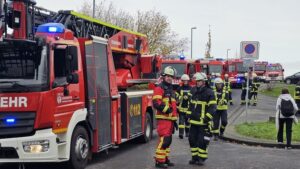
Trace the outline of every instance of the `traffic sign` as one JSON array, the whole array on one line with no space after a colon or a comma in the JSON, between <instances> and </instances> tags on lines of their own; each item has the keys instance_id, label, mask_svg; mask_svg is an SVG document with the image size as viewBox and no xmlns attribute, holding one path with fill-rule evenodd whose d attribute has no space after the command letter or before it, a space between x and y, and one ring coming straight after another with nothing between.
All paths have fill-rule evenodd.
<instances>
[{"instance_id":1,"label":"traffic sign","mask_svg":"<svg viewBox=\"0 0 300 169\"><path fill-rule=\"evenodd\" d=\"M242 41L240 47L241 52L240 52L242 60L244 58L258 59L259 57L259 42L257 41Z\"/></svg>"},{"instance_id":2,"label":"traffic sign","mask_svg":"<svg viewBox=\"0 0 300 169\"><path fill-rule=\"evenodd\" d=\"M243 58L243 67L247 67L247 68L255 66L254 65L254 59L252 58Z\"/></svg>"}]
</instances>

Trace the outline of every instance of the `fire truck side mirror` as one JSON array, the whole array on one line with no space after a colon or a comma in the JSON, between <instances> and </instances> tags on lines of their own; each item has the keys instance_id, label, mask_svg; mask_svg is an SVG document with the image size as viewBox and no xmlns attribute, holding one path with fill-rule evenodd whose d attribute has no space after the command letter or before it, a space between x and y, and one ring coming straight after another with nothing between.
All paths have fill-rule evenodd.
<instances>
[{"instance_id":1,"label":"fire truck side mirror","mask_svg":"<svg viewBox=\"0 0 300 169\"><path fill-rule=\"evenodd\" d=\"M66 56L66 63L70 64L69 65L69 73L73 73L74 71L78 70L78 60L77 47L75 46L68 46L67 51L68 49Z\"/></svg>"},{"instance_id":2,"label":"fire truck side mirror","mask_svg":"<svg viewBox=\"0 0 300 169\"><path fill-rule=\"evenodd\" d=\"M139 39L136 39L135 47L136 51L140 51L141 49L142 40L138 38Z\"/></svg>"},{"instance_id":3,"label":"fire truck side mirror","mask_svg":"<svg viewBox=\"0 0 300 169\"><path fill-rule=\"evenodd\" d=\"M66 79L68 84L78 84L79 82L79 78L78 73L74 73L67 75Z\"/></svg>"}]
</instances>

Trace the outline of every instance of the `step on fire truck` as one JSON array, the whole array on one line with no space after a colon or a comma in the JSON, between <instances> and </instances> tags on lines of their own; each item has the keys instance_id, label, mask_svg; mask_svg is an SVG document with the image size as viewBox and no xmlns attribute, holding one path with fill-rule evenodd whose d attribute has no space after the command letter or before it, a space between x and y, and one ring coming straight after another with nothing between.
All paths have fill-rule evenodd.
<instances>
[{"instance_id":1,"label":"step on fire truck","mask_svg":"<svg viewBox=\"0 0 300 169\"><path fill-rule=\"evenodd\" d=\"M53 12L35 6L35 0L19 0L1 1L2 9L1 27L0 56L0 163L53 162L67 162L69 168L84 169L91 154L102 151L127 141L138 137L145 142L151 139L154 120L152 105L152 90L128 90L136 84L149 83L150 79L142 79L142 76L155 73L153 69L153 55L143 56L148 50L147 40L145 35L120 28L72 11Z\"/></svg>"}]
</instances>

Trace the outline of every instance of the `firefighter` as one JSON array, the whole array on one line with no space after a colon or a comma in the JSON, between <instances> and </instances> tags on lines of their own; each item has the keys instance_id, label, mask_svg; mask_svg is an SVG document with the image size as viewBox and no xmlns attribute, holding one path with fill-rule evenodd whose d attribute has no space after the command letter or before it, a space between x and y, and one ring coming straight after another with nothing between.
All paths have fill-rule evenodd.
<instances>
[{"instance_id":1,"label":"firefighter","mask_svg":"<svg viewBox=\"0 0 300 169\"><path fill-rule=\"evenodd\" d=\"M228 74L225 74L224 82L224 86L226 90L228 93L228 100L231 106L232 104L233 106L232 94L231 85L231 81L230 83Z\"/></svg>"},{"instance_id":2,"label":"firefighter","mask_svg":"<svg viewBox=\"0 0 300 169\"><path fill-rule=\"evenodd\" d=\"M217 73L215 74L216 78L221 78L221 74L219 73Z\"/></svg>"},{"instance_id":3,"label":"firefighter","mask_svg":"<svg viewBox=\"0 0 300 169\"><path fill-rule=\"evenodd\" d=\"M258 88L260 87L260 82L259 84L258 79L256 73L253 73L252 76L252 84L251 91L249 97L249 101L251 101L253 95L253 106L256 106L257 104L258 99L257 101Z\"/></svg>"},{"instance_id":4,"label":"firefighter","mask_svg":"<svg viewBox=\"0 0 300 169\"><path fill-rule=\"evenodd\" d=\"M213 72L212 72L210 77L209 80L209 86L211 89L214 88L215 84L214 86L214 79L216 78L216 74Z\"/></svg>"},{"instance_id":5,"label":"firefighter","mask_svg":"<svg viewBox=\"0 0 300 169\"><path fill-rule=\"evenodd\" d=\"M215 85L216 87L214 91L217 102L217 109L213 117L213 128L212 133L214 137L214 140L218 140L219 135L220 136L223 136L227 122L227 113L228 105L227 107L228 101L228 93L221 78L216 78L215 81ZM219 126L220 122L221 119L221 127Z\"/></svg>"},{"instance_id":6,"label":"firefighter","mask_svg":"<svg viewBox=\"0 0 300 169\"><path fill-rule=\"evenodd\" d=\"M185 137L188 137L189 133L189 129L190 127L187 116L189 115L187 113L191 96L190 92L191 88L191 87L189 84L190 79L188 75L187 74L183 74L181 78L181 80L183 83L183 85L178 88L176 94L177 97L179 101L178 105L179 115L179 138L182 139L183 139L183 135L185 131Z\"/></svg>"},{"instance_id":7,"label":"firefighter","mask_svg":"<svg viewBox=\"0 0 300 169\"><path fill-rule=\"evenodd\" d=\"M189 142L191 150L192 158L189 162L189 164L194 165L203 165L204 161L208 158L208 146L211 136L211 127L213 118L213 114L216 109L216 101L215 96L213 90L209 88L206 84L207 77L205 73L201 73L197 72L194 76L196 82L196 86L191 89L191 95L192 95L190 103L189 111L190 117L189 115L189 120L191 127L190 126Z\"/></svg>"},{"instance_id":8,"label":"firefighter","mask_svg":"<svg viewBox=\"0 0 300 169\"><path fill-rule=\"evenodd\" d=\"M248 73L245 73L245 79L243 83L242 84L241 102L241 105L245 105L246 103L247 87L247 85ZM248 99L249 99L251 87L252 85L252 81L249 77L249 86L248 95Z\"/></svg>"},{"instance_id":9,"label":"firefighter","mask_svg":"<svg viewBox=\"0 0 300 169\"><path fill-rule=\"evenodd\" d=\"M175 69L171 66L167 66L164 70L162 74L163 81L154 89L153 102L154 107L157 111L155 117L157 120L157 131L159 138L159 143L158 143L155 155L155 166L158 168L166 168L169 166L175 166L170 161L168 157L170 152L170 146L172 142L172 135L174 131L174 128L178 129L177 122L176 124L177 118L177 110L175 97L175 93L172 87L172 81L176 73Z\"/></svg>"},{"instance_id":10,"label":"firefighter","mask_svg":"<svg viewBox=\"0 0 300 169\"><path fill-rule=\"evenodd\" d=\"M296 103L299 109L300 109L300 81L299 81L296 86L295 88L294 97ZM299 115L300 114L300 110L297 110L299 111L295 114Z\"/></svg>"}]
</instances>

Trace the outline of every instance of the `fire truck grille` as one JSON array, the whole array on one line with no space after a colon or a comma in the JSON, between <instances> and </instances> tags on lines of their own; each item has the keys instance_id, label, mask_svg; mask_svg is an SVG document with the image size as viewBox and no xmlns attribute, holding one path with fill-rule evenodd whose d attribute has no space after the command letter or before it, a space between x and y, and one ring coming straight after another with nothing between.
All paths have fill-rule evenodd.
<instances>
[{"instance_id":1,"label":"fire truck grille","mask_svg":"<svg viewBox=\"0 0 300 169\"><path fill-rule=\"evenodd\" d=\"M35 113L33 112L0 112L0 138L9 138L14 137L27 136L33 134L34 123L35 119Z\"/></svg>"},{"instance_id":2,"label":"fire truck grille","mask_svg":"<svg viewBox=\"0 0 300 169\"><path fill-rule=\"evenodd\" d=\"M278 74L269 74L269 77L278 77Z\"/></svg>"}]
</instances>

